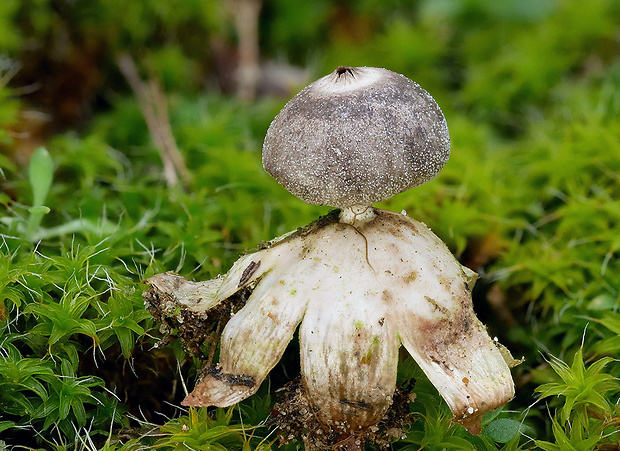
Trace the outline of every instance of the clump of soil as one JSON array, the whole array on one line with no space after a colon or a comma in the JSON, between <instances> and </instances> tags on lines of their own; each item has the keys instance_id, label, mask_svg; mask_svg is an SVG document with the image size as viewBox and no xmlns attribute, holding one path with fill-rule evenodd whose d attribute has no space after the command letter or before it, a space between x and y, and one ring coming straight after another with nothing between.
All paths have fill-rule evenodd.
<instances>
[{"instance_id":1,"label":"clump of soil","mask_svg":"<svg viewBox=\"0 0 620 451\"><path fill-rule=\"evenodd\" d=\"M148 289L143 295L146 307L153 317L161 324L160 331L165 337L154 346L160 348L175 338L179 338L185 352L203 361L208 368L212 363L214 354L224 327L233 315L244 306L252 290L251 286L241 290L204 313L199 313L190 309L177 298L174 293L158 288L155 284L151 284ZM181 276L171 276L181 278Z\"/></svg>"},{"instance_id":2,"label":"clump of soil","mask_svg":"<svg viewBox=\"0 0 620 451\"><path fill-rule=\"evenodd\" d=\"M297 378L276 391L277 401L272 412L270 424L277 427L280 444L286 444L292 441L303 439L307 451L331 450L338 451L349 451L362 450L366 441L374 442L380 449L388 449L391 442L403 438L414 419L409 412L410 395L414 385L413 380L406 390L400 387L396 388L391 405L378 425L354 432L349 431L346 424L330 427L320 422L317 416L319 409L308 402L300 378Z\"/></svg>"}]
</instances>

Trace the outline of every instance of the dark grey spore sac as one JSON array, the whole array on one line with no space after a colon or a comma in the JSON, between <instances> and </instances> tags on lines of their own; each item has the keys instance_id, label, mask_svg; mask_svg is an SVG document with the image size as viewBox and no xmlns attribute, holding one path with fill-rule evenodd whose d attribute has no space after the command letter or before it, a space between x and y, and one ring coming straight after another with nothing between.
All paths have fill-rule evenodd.
<instances>
[{"instance_id":1,"label":"dark grey spore sac","mask_svg":"<svg viewBox=\"0 0 620 451\"><path fill-rule=\"evenodd\" d=\"M361 67L356 68L340 67L335 71L309 85L288 102L269 127L263 146L263 165L266 171L294 195L311 204L328 205L343 208L360 205L370 205L428 181L438 173L449 158L450 144L448 128L443 114L434 99L416 83L401 75L385 69Z\"/></svg>"}]
</instances>

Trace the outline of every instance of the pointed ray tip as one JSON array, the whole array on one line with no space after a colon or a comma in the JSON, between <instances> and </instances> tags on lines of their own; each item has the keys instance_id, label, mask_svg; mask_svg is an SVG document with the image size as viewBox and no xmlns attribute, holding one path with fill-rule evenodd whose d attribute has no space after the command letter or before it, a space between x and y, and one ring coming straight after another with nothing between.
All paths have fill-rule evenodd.
<instances>
[{"instance_id":1,"label":"pointed ray tip","mask_svg":"<svg viewBox=\"0 0 620 451\"><path fill-rule=\"evenodd\" d=\"M218 372L218 376L208 375L196 385L194 389L181 403L184 406L207 406L226 407L235 404L252 395L258 389L253 382L251 384L244 379L253 379L247 376L237 376L240 380L232 379L236 376L230 375L225 375L223 378Z\"/></svg>"}]
</instances>

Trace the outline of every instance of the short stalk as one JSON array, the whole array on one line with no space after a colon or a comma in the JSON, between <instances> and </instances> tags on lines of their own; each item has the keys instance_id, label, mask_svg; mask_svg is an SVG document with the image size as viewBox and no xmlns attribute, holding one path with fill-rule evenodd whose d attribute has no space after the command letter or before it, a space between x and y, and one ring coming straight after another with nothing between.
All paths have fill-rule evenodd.
<instances>
[{"instance_id":1,"label":"short stalk","mask_svg":"<svg viewBox=\"0 0 620 451\"><path fill-rule=\"evenodd\" d=\"M360 225L373 220L376 216L375 210L371 206L361 205L352 206L343 208L340 213L339 218L340 222L352 225Z\"/></svg>"}]
</instances>

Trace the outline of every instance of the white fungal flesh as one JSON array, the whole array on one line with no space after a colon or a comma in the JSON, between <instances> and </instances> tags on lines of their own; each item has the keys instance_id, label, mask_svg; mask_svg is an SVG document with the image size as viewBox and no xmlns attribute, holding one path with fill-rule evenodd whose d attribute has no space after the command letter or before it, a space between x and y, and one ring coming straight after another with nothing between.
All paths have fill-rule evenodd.
<instances>
[{"instance_id":1,"label":"white fungal flesh","mask_svg":"<svg viewBox=\"0 0 620 451\"><path fill-rule=\"evenodd\" d=\"M353 429L377 424L390 404L395 387L399 344L395 329L386 318L389 314L387 306L381 300L381 291L376 282L375 270L366 259L366 246L364 238L353 226L339 223L319 230L311 250L306 258L311 260L309 271L310 279L297 291L310 300L300 331L302 377L310 402L320 408L318 416L329 424L346 424Z\"/></svg>"},{"instance_id":2,"label":"white fungal flesh","mask_svg":"<svg viewBox=\"0 0 620 451\"><path fill-rule=\"evenodd\" d=\"M159 292L167 293L179 303L187 307L188 310L197 314L203 314L214 307L221 301L216 299L216 295L225 279L221 276L211 280L202 282L193 282L172 273L156 274L147 280L148 283L156 287ZM175 307L171 305L169 308L163 308L166 310L171 310Z\"/></svg>"},{"instance_id":3,"label":"white fungal flesh","mask_svg":"<svg viewBox=\"0 0 620 451\"><path fill-rule=\"evenodd\" d=\"M355 68L342 68L318 80L312 84L314 90L318 93L329 95L338 94L342 94L354 91L366 89L374 84L379 83L384 75L385 69L374 68L370 67L357 67ZM351 73L347 72L349 69Z\"/></svg>"},{"instance_id":4,"label":"white fungal flesh","mask_svg":"<svg viewBox=\"0 0 620 451\"><path fill-rule=\"evenodd\" d=\"M219 372L207 375L185 401L186 405L231 405L254 393L280 358L300 322L302 379L309 401L316 406L322 423L355 430L376 424L389 406L395 388L398 351L401 342L444 397L458 420L471 431L478 431L482 413L507 402L515 393L509 369L500 351L474 313L468 287L475 279L475 273L461 266L441 241L423 224L400 214L375 210L376 217L360 216L364 220L328 221L307 232L294 234L263 250L242 257L230 271L213 299L217 303L245 287L255 287L249 301L226 325L222 338Z\"/></svg>"}]
</instances>

